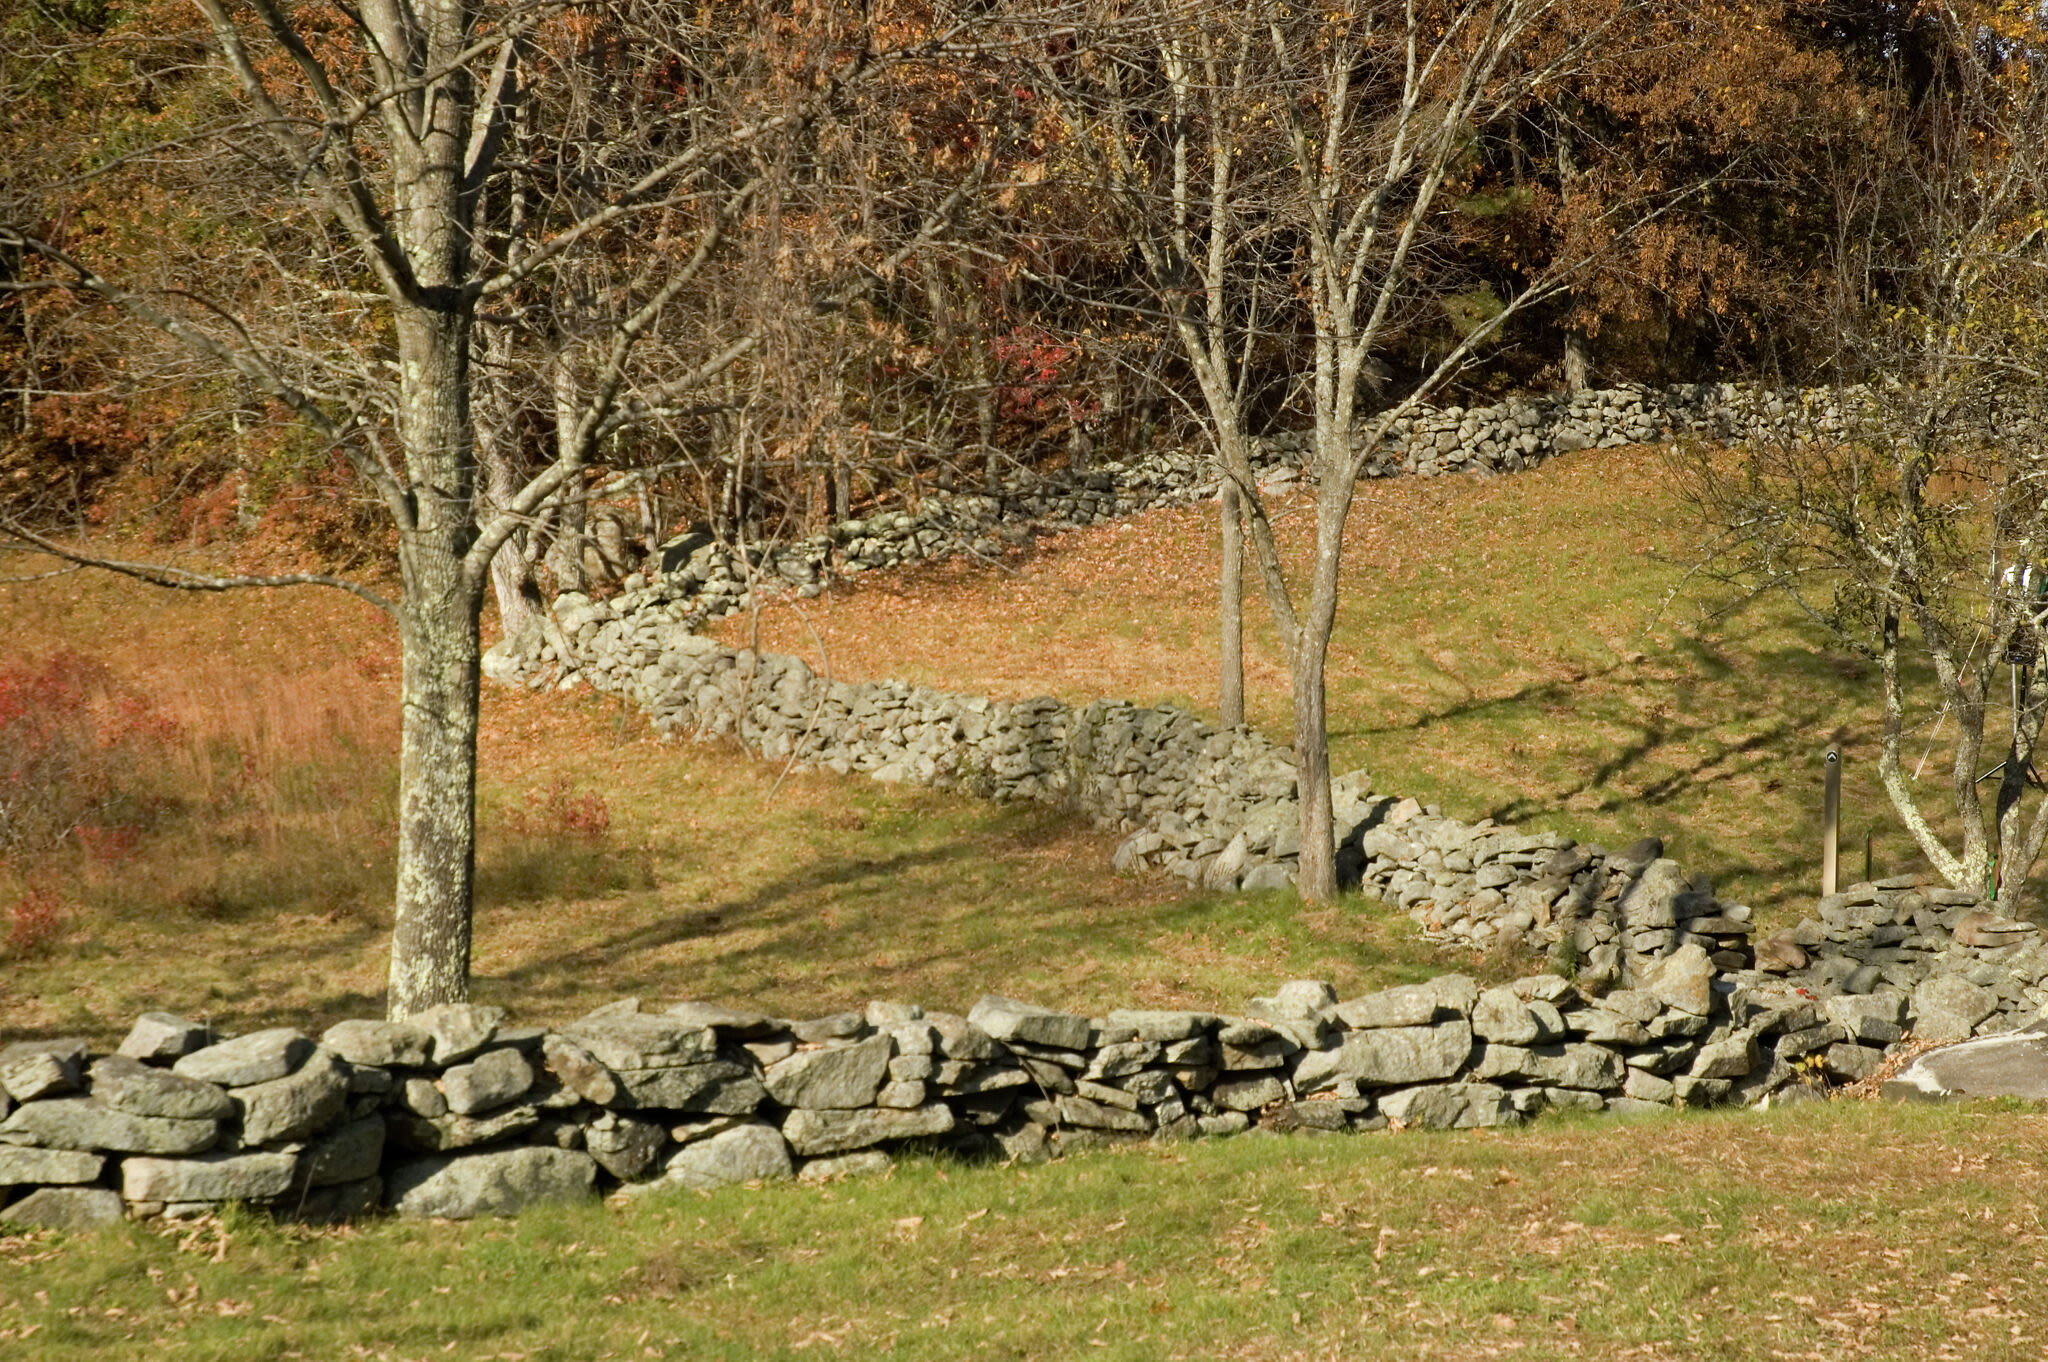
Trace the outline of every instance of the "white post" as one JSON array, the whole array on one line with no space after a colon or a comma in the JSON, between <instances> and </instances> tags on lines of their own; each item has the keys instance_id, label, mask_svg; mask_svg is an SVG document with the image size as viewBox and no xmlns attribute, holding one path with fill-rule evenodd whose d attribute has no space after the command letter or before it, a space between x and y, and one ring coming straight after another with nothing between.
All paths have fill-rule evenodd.
<instances>
[{"instance_id":1,"label":"white post","mask_svg":"<svg viewBox=\"0 0 2048 1362\"><path fill-rule=\"evenodd\" d=\"M1822 833L1822 896L1831 895L1837 891L1837 837L1839 817L1841 768L1839 753L1833 749L1826 753Z\"/></svg>"}]
</instances>

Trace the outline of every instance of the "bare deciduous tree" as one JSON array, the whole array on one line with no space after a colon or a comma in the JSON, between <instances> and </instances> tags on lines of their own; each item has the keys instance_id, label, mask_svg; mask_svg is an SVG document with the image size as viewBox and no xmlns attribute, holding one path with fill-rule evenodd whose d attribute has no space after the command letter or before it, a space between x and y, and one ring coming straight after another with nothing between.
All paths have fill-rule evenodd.
<instances>
[{"instance_id":1,"label":"bare deciduous tree","mask_svg":"<svg viewBox=\"0 0 2048 1362\"><path fill-rule=\"evenodd\" d=\"M240 236L295 233L292 251L254 250L286 326L207 297L207 279L160 288L131 280L18 211L0 237L24 262L4 284L11 291L58 289L92 297L172 339L291 411L348 461L395 528L401 596L392 604L404 656L398 867L388 1009L395 1018L468 995L473 892L480 613L499 551L553 505L573 502L619 430L671 408L752 344L744 325L696 350L684 369L638 367L641 348L683 301L754 192L764 148L801 136L849 85L948 41L913 15L892 31L917 35L881 52L873 14L821 4L792 15L769 5L700 19L664 6L588 8L542 0L383 0L317 13L272 0L198 0L212 55L228 72L241 103L186 144L232 149L259 186ZM503 304L507 326L528 320L551 382L552 441L541 465L478 487L477 370L479 319ZM26 530L38 547L161 582L209 589L284 584L284 579L216 577L111 561ZM775 79L740 80L761 25L796 23ZM553 330L560 292L580 295L574 335ZM240 239L232 229L198 245L195 269Z\"/></svg>"},{"instance_id":2,"label":"bare deciduous tree","mask_svg":"<svg viewBox=\"0 0 2048 1362\"><path fill-rule=\"evenodd\" d=\"M1888 138L1839 181L1837 290L1831 320L1842 375L1835 387L1792 398L1777 428L1760 429L1731 451L1683 448L1674 463L1715 536L1702 569L1744 591L1791 599L1842 648L1875 664L1883 692L1879 775L1894 809L1934 868L1953 885L2013 898L2048 840L2048 789L2036 764L2048 702L2048 312L2048 37L2037 20L2006 14L2004 29L1967 7L1935 9L1945 38L1938 77L1916 107L1895 106ZM1934 749L1952 732L1944 795L1932 813L1916 785Z\"/></svg>"}]
</instances>

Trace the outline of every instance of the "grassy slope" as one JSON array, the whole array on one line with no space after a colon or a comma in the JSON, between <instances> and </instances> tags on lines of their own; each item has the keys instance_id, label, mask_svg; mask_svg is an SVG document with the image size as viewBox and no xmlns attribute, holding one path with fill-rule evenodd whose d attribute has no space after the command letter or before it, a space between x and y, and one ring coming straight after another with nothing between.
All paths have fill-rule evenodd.
<instances>
[{"instance_id":1,"label":"grassy slope","mask_svg":"<svg viewBox=\"0 0 2048 1362\"><path fill-rule=\"evenodd\" d=\"M69 1246L41 1236L0 1240L0 1346L22 1362L103 1357L489 1359L898 1357L1346 1359L1362 1357L1824 1358L2039 1358L2044 1346L2044 1230L2038 1176L2048 1137L2039 1115L1842 1103L1773 1113L1669 1117L1631 1123L1548 1120L1525 1132L1242 1140L1091 1154L1036 1170L907 1162L885 1181L661 1195L633 1206L540 1210L511 1223L389 1223L313 1235L238 1219L159 1231L126 1225Z\"/></svg>"},{"instance_id":2,"label":"grassy slope","mask_svg":"<svg viewBox=\"0 0 2048 1362\"><path fill-rule=\"evenodd\" d=\"M1281 896L1187 895L1177 880L1121 878L1107 871L1114 840L1040 808L996 806L825 774L783 773L725 746L658 742L612 699L519 694L486 690L476 971L478 996L535 1021L566 1018L623 994L716 1000L811 1016L889 996L963 1009L993 986L1086 1009L1126 1003L1228 1005L1291 977L1329 977L1347 990L1474 964L1415 943L1406 924L1344 909L1300 915ZM140 1011L157 1006L239 1027L275 1021L303 1025L380 1012L390 893L396 695L389 634L375 613L333 592L230 599L161 594L117 579L69 577L57 588L0 587L23 658L81 649L179 722L177 741L153 760L151 795L168 803L132 854L99 860L74 846L0 865L0 929L27 876L62 899L62 932L37 952L0 953L0 1035L85 1034L109 1041ZM609 808L609 832L593 839L568 826L593 795Z\"/></svg>"},{"instance_id":3,"label":"grassy slope","mask_svg":"<svg viewBox=\"0 0 2048 1362\"><path fill-rule=\"evenodd\" d=\"M1336 766L1365 765L1381 789L1415 794L1471 821L1485 815L1617 845L1654 832L1692 869L1713 873L1726 891L1785 919L1816 891L1821 756L1832 741L1844 751L1844 867L1860 876L1864 832L1873 830L1876 874L1919 869L1919 855L1890 813L1875 777L1878 707L1875 675L1828 658L1811 627L1774 602L1711 618L1725 602L1679 586L1695 530L1651 449L1574 454L1517 477L1364 483L1347 537L1346 577L1328 675ZM1212 510L1201 506L1041 542L1038 554L1007 569L950 565L874 579L794 611L769 611L760 626L767 645L831 663L844 677L890 676L1013 698L1044 693L1077 702L1107 694L1215 711ZM1286 672L1261 604L1253 603L1247 703L1253 725L1284 738L1289 726ZM1312 509L1297 501L1278 522L1284 548L1305 554ZM726 635L744 639L750 623L732 620Z\"/></svg>"}]
</instances>

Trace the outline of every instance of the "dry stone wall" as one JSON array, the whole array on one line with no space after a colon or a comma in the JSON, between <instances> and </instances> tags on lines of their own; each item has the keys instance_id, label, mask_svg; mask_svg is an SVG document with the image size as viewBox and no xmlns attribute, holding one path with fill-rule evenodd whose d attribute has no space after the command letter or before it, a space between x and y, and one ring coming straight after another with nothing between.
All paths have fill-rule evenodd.
<instances>
[{"instance_id":1,"label":"dry stone wall","mask_svg":"<svg viewBox=\"0 0 2048 1362\"><path fill-rule=\"evenodd\" d=\"M1486 989L1456 974L1343 1000L1320 981L1289 982L1235 1014L1135 1009L1084 1017L990 995L963 1017L894 1001L802 1021L689 1001L655 1012L628 998L551 1029L515 1025L495 1006L441 1006L402 1023L344 1020L317 1037L280 1027L232 1037L166 1013L145 1014L111 1055L62 1038L0 1044L0 1225L83 1228L120 1219L201 1216L234 1201L315 1223L379 1213L456 1218L513 1214L534 1202L793 1177L814 1180L878 1170L906 1149L1029 1163L1103 1141L1508 1125L1550 1110L1625 1112L1821 1096L1827 1084L1868 1078L1902 1039L1960 1039L2032 1026L2048 993L2048 950L2033 927L1997 917L1963 894L1900 882L1856 886L1819 904L1819 916L1766 942L1767 968L1725 968L1700 939L1642 961L1626 988L1545 972ZM1664 890L1648 847L1604 857L1603 872L1625 882L1616 904ZM1567 848L1529 847L1567 864L1595 859Z\"/></svg>"},{"instance_id":2,"label":"dry stone wall","mask_svg":"<svg viewBox=\"0 0 2048 1362\"><path fill-rule=\"evenodd\" d=\"M994 557L1033 526L1056 530L1099 524L1152 508L1213 497L1217 485L1210 461L1196 450L1172 450L1045 474L1023 469L988 490L926 494L914 508L897 508L843 521L806 540L738 552L705 536L675 541L660 561L628 576L612 607L629 612L651 610L697 624L747 607L752 589L813 596L830 577L964 554ZM1562 453L1691 435L1725 439L1805 424L1839 422L1827 393L1785 395L1737 384L1696 384L1654 388L1636 385L1548 397L1517 397L1492 406L1425 408L1397 423L1364 463L1367 478L1516 472ZM1253 464L1263 485L1282 488L1302 476L1309 436L1288 431L1254 441ZM554 643L536 638L527 649L556 662Z\"/></svg>"}]
</instances>

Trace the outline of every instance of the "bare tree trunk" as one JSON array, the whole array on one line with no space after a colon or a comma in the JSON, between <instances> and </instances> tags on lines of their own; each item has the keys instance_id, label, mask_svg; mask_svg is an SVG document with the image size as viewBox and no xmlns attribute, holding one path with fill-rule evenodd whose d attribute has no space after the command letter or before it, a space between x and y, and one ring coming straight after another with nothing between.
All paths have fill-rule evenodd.
<instances>
[{"instance_id":1,"label":"bare tree trunk","mask_svg":"<svg viewBox=\"0 0 2048 1362\"><path fill-rule=\"evenodd\" d=\"M387 1011L396 1020L437 1004L467 1000L474 879L474 824L480 665L480 588L463 561L476 536L470 493L473 436L468 405L468 318L463 311L435 312L423 308L397 319L402 377L401 436L416 473L412 525L400 527L400 563L405 589L400 609L403 670L397 890Z\"/></svg>"},{"instance_id":2,"label":"bare tree trunk","mask_svg":"<svg viewBox=\"0 0 2048 1362\"><path fill-rule=\"evenodd\" d=\"M1220 656L1219 681L1219 717L1226 729L1244 725L1243 604L1243 548L1240 497L1235 483L1226 471L1221 480L1218 500L1221 537L1221 561L1219 586Z\"/></svg>"},{"instance_id":3,"label":"bare tree trunk","mask_svg":"<svg viewBox=\"0 0 2048 1362\"><path fill-rule=\"evenodd\" d=\"M1564 337L1563 362L1563 372L1565 385L1568 392L1575 394L1586 391L1590 385L1590 358L1585 338L1575 331L1567 330Z\"/></svg>"}]
</instances>

